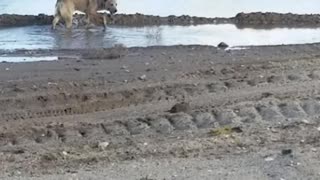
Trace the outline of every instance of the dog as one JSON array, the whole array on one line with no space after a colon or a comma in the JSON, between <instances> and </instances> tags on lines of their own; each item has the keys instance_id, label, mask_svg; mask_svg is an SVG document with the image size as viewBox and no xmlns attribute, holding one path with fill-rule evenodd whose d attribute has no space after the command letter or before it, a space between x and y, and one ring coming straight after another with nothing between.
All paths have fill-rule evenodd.
<instances>
[{"instance_id":1,"label":"dog","mask_svg":"<svg viewBox=\"0 0 320 180\"><path fill-rule=\"evenodd\" d=\"M57 24L62 19L65 23L67 28L71 30L72 26L73 15L75 11L80 11L85 13L86 15L86 22L88 26L90 23L90 21L93 16L97 16L97 11L105 10L109 11L111 15L115 14L118 10L117 9L117 0L57 0L54 18L52 24L52 28L55 29ZM104 28L106 28L107 20L106 14L104 15L103 16L103 22Z\"/></svg>"}]
</instances>

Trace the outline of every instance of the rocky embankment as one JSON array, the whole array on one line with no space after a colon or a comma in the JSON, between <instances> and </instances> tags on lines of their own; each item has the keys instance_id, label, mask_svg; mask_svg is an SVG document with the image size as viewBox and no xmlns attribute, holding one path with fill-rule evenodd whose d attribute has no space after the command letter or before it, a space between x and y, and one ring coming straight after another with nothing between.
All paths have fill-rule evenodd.
<instances>
[{"instance_id":1,"label":"rocky embankment","mask_svg":"<svg viewBox=\"0 0 320 180\"><path fill-rule=\"evenodd\" d=\"M160 25L189 25L212 24L234 24L241 28L250 27L263 28L284 26L287 27L316 27L320 26L320 15L316 14L307 14L301 15L289 13L285 14L277 13L264 13L258 12L256 13L238 13L235 17L227 18L215 18L195 17L186 15L180 16L170 16L164 17L148 15L138 14L119 14L112 16L108 16L108 24L130 26L137 26ZM47 16L49 15L40 14L36 16L30 15L14 15L4 14L0 16L0 26L5 27L19 26L34 25L50 25L54 16ZM75 20L79 25L84 24L84 15L76 15ZM102 19L100 16L93 19L94 24L102 24Z\"/></svg>"}]
</instances>

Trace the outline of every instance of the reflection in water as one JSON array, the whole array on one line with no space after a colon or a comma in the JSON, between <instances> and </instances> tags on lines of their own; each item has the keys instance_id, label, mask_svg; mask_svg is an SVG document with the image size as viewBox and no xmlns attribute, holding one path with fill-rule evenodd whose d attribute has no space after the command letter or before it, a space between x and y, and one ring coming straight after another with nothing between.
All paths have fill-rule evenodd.
<instances>
[{"instance_id":1,"label":"reflection in water","mask_svg":"<svg viewBox=\"0 0 320 180\"><path fill-rule=\"evenodd\" d=\"M57 48L61 49L84 48L106 48L111 47L117 44L122 44L128 47L139 46L174 45L182 44L185 45L195 44L206 45L216 45L223 41L232 46L261 45L296 44L320 42L320 28L312 29L305 28L297 29L279 28L268 30L258 29L237 29L234 25L226 24L224 25L210 25L188 26L161 26L126 28L114 26L110 27L105 31L100 27L95 29L88 30L84 29L74 29L71 33L63 28L56 31L51 30L50 26L33 26L5 29L0 29L0 49L19 49L24 48L28 49L43 48Z\"/></svg>"},{"instance_id":2,"label":"reflection in water","mask_svg":"<svg viewBox=\"0 0 320 180\"><path fill-rule=\"evenodd\" d=\"M231 17L240 12L266 11L281 12L288 13L286 12L299 13L320 13L320 0L309 0L305 1L301 0L270 0L266 1L252 0L173 0L119 0L119 12L124 13L135 13L137 12L145 14L159 15L163 16L172 15L182 15L184 14L197 16L214 17L220 16L225 17ZM2 7L1 13L33 14L37 14L41 13L52 14L54 13L54 7L56 0L37 0L39 1L31 0L0 0L0 8Z\"/></svg>"},{"instance_id":3,"label":"reflection in water","mask_svg":"<svg viewBox=\"0 0 320 180\"><path fill-rule=\"evenodd\" d=\"M72 32L64 30L57 31L51 32L54 37L53 49L54 48L61 48L65 49L72 48L90 48L105 47L104 43L105 44L109 44L111 45L106 47L111 47L114 43L111 42L107 40L108 33L106 31L106 33L101 30L92 30L78 29L74 29Z\"/></svg>"}]
</instances>

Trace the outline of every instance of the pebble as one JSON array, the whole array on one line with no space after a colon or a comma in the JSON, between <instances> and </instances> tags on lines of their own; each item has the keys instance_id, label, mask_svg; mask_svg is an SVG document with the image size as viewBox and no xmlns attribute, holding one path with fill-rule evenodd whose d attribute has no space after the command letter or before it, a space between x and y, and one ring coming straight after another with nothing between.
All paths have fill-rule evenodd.
<instances>
[{"instance_id":1,"label":"pebble","mask_svg":"<svg viewBox=\"0 0 320 180\"><path fill-rule=\"evenodd\" d=\"M224 42L222 42L218 44L218 47L224 49L229 47L229 45Z\"/></svg>"},{"instance_id":2,"label":"pebble","mask_svg":"<svg viewBox=\"0 0 320 180\"><path fill-rule=\"evenodd\" d=\"M111 144L108 142L100 142L98 145L99 149L104 150Z\"/></svg>"},{"instance_id":3,"label":"pebble","mask_svg":"<svg viewBox=\"0 0 320 180\"><path fill-rule=\"evenodd\" d=\"M67 156L69 154L65 151L64 151L61 153L65 156Z\"/></svg>"},{"instance_id":4,"label":"pebble","mask_svg":"<svg viewBox=\"0 0 320 180\"><path fill-rule=\"evenodd\" d=\"M139 80L145 81L147 77L146 75L143 75L139 77Z\"/></svg>"},{"instance_id":5,"label":"pebble","mask_svg":"<svg viewBox=\"0 0 320 180\"><path fill-rule=\"evenodd\" d=\"M309 125L310 124L311 124L308 120L304 119L303 118L302 123Z\"/></svg>"},{"instance_id":6,"label":"pebble","mask_svg":"<svg viewBox=\"0 0 320 180\"><path fill-rule=\"evenodd\" d=\"M169 111L171 113L177 113L182 112L186 113L190 112L191 108L189 104L184 102L180 103L178 103L173 106Z\"/></svg>"},{"instance_id":7,"label":"pebble","mask_svg":"<svg viewBox=\"0 0 320 180\"><path fill-rule=\"evenodd\" d=\"M128 69L128 67L126 66L122 66L121 69Z\"/></svg>"},{"instance_id":8,"label":"pebble","mask_svg":"<svg viewBox=\"0 0 320 180\"><path fill-rule=\"evenodd\" d=\"M281 153L283 154L281 155L288 155L292 154L292 149L283 149Z\"/></svg>"},{"instance_id":9,"label":"pebble","mask_svg":"<svg viewBox=\"0 0 320 180\"><path fill-rule=\"evenodd\" d=\"M265 160L267 162L274 161L275 160L274 157L266 157Z\"/></svg>"}]
</instances>

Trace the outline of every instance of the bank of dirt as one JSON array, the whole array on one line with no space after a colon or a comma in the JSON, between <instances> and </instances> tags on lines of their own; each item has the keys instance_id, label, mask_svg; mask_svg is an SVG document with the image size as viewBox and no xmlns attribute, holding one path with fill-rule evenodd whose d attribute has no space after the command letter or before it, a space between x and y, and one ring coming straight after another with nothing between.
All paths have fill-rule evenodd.
<instances>
[{"instance_id":1,"label":"bank of dirt","mask_svg":"<svg viewBox=\"0 0 320 180\"><path fill-rule=\"evenodd\" d=\"M0 64L0 175L4 179L91 179L209 179L213 177L220 179L318 179L320 170L319 162L320 110L319 88L320 84L320 44L307 44L305 45L251 47L241 50L224 50L209 46L180 46L137 48L116 47L112 49L78 50L37 50L3 51L1 55L12 56L28 55L37 56L59 56L59 60L50 62L12 63L4 62Z\"/></svg>"},{"instance_id":2,"label":"bank of dirt","mask_svg":"<svg viewBox=\"0 0 320 180\"><path fill-rule=\"evenodd\" d=\"M240 28L263 28L286 27L320 27L320 16L317 14L295 14L289 13L285 14L277 13L267 13L257 12L255 13L238 13L235 17L227 18L215 18L197 17L185 15L181 16L170 16L164 17L148 15L138 14L117 14L113 16L107 16L108 21L107 21L109 25L134 26L166 25L189 25L212 24L234 24ZM50 25L52 21L53 17L54 16L50 16L42 14L36 16L28 15L16 15L4 14L0 16L0 27L8 27L32 25ZM85 25L85 19L83 15L75 15L75 23L79 25ZM97 25L102 25L102 16L97 16L92 19L93 23Z\"/></svg>"},{"instance_id":3,"label":"bank of dirt","mask_svg":"<svg viewBox=\"0 0 320 180\"><path fill-rule=\"evenodd\" d=\"M320 15L318 14L296 14L288 13L284 14L280 13L264 13L258 12L256 13L240 13L236 15L235 20L235 24L240 28L246 28L250 27L257 28L263 28L284 27L298 27L302 28L311 27L319 27L320 25Z\"/></svg>"},{"instance_id":4,"label":"bank of dirt","mask_svg":"<svg viewBox=\"0 0 320 180\"><path fill-rule=\"evenodd\" d=\"M186 15L180 16L170 16L164 17L140 14L136 14L117 14L112 16L108 15L107 18L107 24L112 25L135 26L161 25L188 25L211 24L216 24L229 23L233 22L233 18L216 18L194 17ZM3 27L26 26L27 25L50 25L54 17L42 14L36 16L30 15L16 15L4 14L0 16L0 26ZM74 22L77 24L82 26L85 25L85 16L80 14L74 15ZM102 25L103 21L102 20L102 14L97 15L99 16L92 17L92 22L97 25Z\"/></svg>"}]
</instances>

